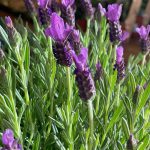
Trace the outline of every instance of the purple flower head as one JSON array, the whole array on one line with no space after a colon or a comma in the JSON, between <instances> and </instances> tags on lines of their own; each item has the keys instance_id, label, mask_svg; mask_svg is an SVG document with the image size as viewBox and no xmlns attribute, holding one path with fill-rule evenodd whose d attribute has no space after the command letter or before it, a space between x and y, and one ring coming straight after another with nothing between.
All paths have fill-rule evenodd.
<instances>
[{"instance_id":1,"label":"purple flower head","mask_svg":"<svg viewBox=\"0 0 150 150\"><path fill-rule=\"evenodd\" d=\"M140 28L136 28L136 32L139 34L141 39L146 40L147 40L150 32L150 25L146 26L148 27L141 26Z\"/></svg>"},{"instance_id":2,"label":"purple flower head","mask_svg":"<svg viewBox=\"0 0 150 150\"><path fill-rule=\"evenodd\" d=\"M120 47L117 47L116 51L117 55L117 62L118 64L122 61L123 57L123 52L124 50L122 46L118 46Z\"/></svg>"},{"instance_id":3,"label":"purple flower head","mask_svg":"<svg viewBox=\"0 0 150 150\"><path fill-rule=\"evenodd\" d=\"M98 12L102 15L100 16L105 16L106 12L106 9L102 7L101 3L99 3L98 6Z\"/></svg>"},{"instance_id":4,"label":"purple flower head","mask_svg":"<svg viewBox=\"0 0 150 150\"><path fill-rule=\"evenodd\" d=\"M68 6L72 6L74 4L75 0L62 0L62 2L61 2L63 6L68 7Z\"/></svg>"},{"instance_id":5,"label":"purple flower head","mask_svg":"<svg viewBox=\"0 0 150 150\"><path fill-rule=\"evenodd\" d=\"M44 10L46 8L49 2L49 0L38 0L38 3L39 7L43 8Z\"/></svg>"},{"instance_id":6,"label":"purple flower head","mask_svg":"<svg viewBox=\"0 0 150 150\"><path fill-rule=\"evenodd\" d=\"M122 5L114 4L110 4L112 5L108 5L108 11L106 12L106 16L108 19L108 20L112 22L119 21L120 15L121 17L122 9Z\"/></svg>"},{"instance_id":7,"label":"purple flower head","mask_svg":"<svg viewBox=\"0 0 150 150\"><path fill-rule=\"evenodd\" d=\"M63 0L61 3L60 8L61 12L61 16L64 20L64 21L70 25L71 26L75 26L75 12L76 10L74 6L73 8L74 0Z\"/></svg>"},{"instance_id":8,"label":"purple flower head","mask_svg":"<svg viewBox=\"0 0 150 150\"><path fill-rule=\"evenodd\" d=\"M14 134L12 130L10 129L6 129L3 134L2 137L2 143L5 145L10 147L13 143L14 139Z\"/></svg>"},{"instance_id":9,"label":"purple flower head","mask_svg":"<svg viewBox=\"0 0 150 150\"><path fill-rule=\"evenodd\" d=\"M34 4L32 0L24 0L25 5L28 12L31 13L36 13L36 10Z\"/></svg>"},{"instance_id":10,"label":"purple flower head","mask_svg":"<svg viewBox=\"0 0 150 150\"><path fill-rule=\"evenodd\" d=\"M64 41L67 37L71 31L72 30L70 27L70 30L68 26L67 29L62 18L56 13L52 13L51 20L51 26L46 29L45 32L46 35L51 37L56 41Z\"/></svg>"},{"instance_id":11,"label":"purple flower head","mask_svg":"<svg viewBox=\"0 0 150 150\"><path fill-rule=\"evenodd\" d=\"M6 16L5 19L5 23L8 28L13 28L13 24L11 19L10 16Z\"/></svg>"},{"instance_id":12,"label":"purple flower head","mask_svg":"<svg viewBox=\"0 0 150 150\"><path fill-rule=\"evenodd\" d=\"M12 130L10 129L6 129L3 134L2 137L2 142L4 145L4 147L0 150L22 150L22 147L19 143L18 145L18 141L14 139L14 134Z\"/></svg>"},{"instance_id":13,"label":"purple flower head","mask_svg":"<svg viewBox=\"0 0 150 150\"><path fill-rule=\"evenodd\" d=\"M72 53L73 59L78 70L83 71L87 65L87 62L86 64L88 57L88 49L84 47L81 49L80 55L79 53L78 57L73 50Z\"/></svg>"},{"instance_id":14,"label":"purple flower head","mask_svg":"<svg viewBox=\"0 0 150 150\"><path fill-rule=\"evenodd\" d=\"M70 51L72 52L72 55L76 68L74 72L75 76L76 75L75 79L76 79L77 86L79 90L79 94L80 98L86 102L95 96L95 87L91 72L90 73L90 69L88 67L87 63L88 53L88 49L83 47L81 50L80 54L78 55L76 55L74 51Z\"/></svg>"},{"instance_id":15,"label":"purple flower head","mask_svg":"<svg viewBox=\"0 0 150 150\"><path fill-rule=\"evenodd\" d=\"M84 12L85 17L90 18L88 19L92 19L94 14L95 10L92 5L91 0L82 0L81 3L81 9L85 11Z\"/></svg>"},{"instance_id":16,"label":"purple flower head","mask_svg":"<svg viewBox=\"0 0 150 150\"><path fill-rule=\"evenodd\" d=\"M122 81L120 80L124 79L125 75L125 68L123 56L123 52L124 50L122 46L118 46L120 47L117 47L116 52L117 57L116 60L116 64L114 66L114 70L117 70L117 77L118 81Z\"/></svg>"}]
</instances>

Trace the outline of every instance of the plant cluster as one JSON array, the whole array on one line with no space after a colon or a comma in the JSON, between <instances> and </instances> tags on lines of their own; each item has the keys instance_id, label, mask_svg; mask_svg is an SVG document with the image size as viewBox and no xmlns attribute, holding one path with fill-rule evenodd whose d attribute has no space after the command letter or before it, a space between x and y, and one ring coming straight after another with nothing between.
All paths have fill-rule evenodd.
<instances>
[{"instance_id":1,"label":"plant cluster","mask_svg":"<svg viewBox=\"0 0 150 150\"><path fill-rule=\"evenodd\" d=\"M136 30L140 36L140 40L142 51L137 57L131 55L126 66L123 57L124 50L123 45L128 36L128 32L123 32L119 21L122 10L122 5L114 4L108 5L107 10L99 3L97 8L94 8L90 0L82 0L80 5L87 20L87 29L85 33L77 28L75 16L76 9L75 0L37 0L38 10L36 10L32 0L24 0L27 9L33 20L33 29L31 30L28 25L25 26L21 18L12 22L11 17L5 17L5 20L1 19L0 24L0 39L1 43L0 52L0 112L1 150L53 150L57 149L64 150L68 149L71 150L97 150L125 150L146 150L150 149L150 86L149 82L150 66L150 62L146 60L146 56L148 56L150 51L150 26L137 28Z\"/></svg>"}]
</instances>

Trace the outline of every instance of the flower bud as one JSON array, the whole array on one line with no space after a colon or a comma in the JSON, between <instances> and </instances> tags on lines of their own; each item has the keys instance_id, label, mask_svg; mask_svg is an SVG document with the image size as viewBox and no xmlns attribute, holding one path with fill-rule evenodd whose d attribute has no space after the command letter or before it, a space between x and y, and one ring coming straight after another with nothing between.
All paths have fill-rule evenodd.
<instances>
[{"instance_id":1,"label":"flower bud","mask_svg":"<svg viewBox=\"0 0 150 150\"><path fill-rule=\"evenodd\" d=\"M21 42L21 38L20 35L15 28L10 17L8 16L9 17L5 17L5 22L7 29L9 41L12 47L16 47L19 46L20 42Z\"/></svg>"},{"instance_id":2,"label":"flower bud","mask_svg":"<svg viewBox=\"0 0 150 150\"><path fill-rule=\"evenodd\" d=\"M36 10L34 4L32 0L24 0L25 5L27 10L29 13L34 14L36 13Z\"/></svg>"},{"instance_id":3,"label":"flower bud","mask_svg":"<svg viewBox=\"0 0 150 150\"><path fill-rule=\"evenodd\" d=\"M138 97L141 87L138 85L135 90L135 92L134 92L132 101L134 105L135 104L136 106L138 99Z\"/></svg>"},{"instance_id":4,"label":"flower bud","mask_svg":"<svg viewBox=\"0 0 150 150\"><path fill-rule=\"evenodd\" d=\"M82 0L81 3L82 8L84 11L84 15L85 13L86 18L88 18L92 19L94 15L95 10L94 9L92 6L92 4L90 0Z\"/></svg>"},{"instance_id":5,"label":"flower bud","mask_svg":"<svg viewBox=\"0 0 150 150\"><path fill-rule=\"evenodd\" d=\"M136 28L136 32L139 34L141 41L141 48L143 53L149 52L150 50L150 35L149 37L150 29L150 25L146 26L148 27L141 26L140 28Z\"/></svg>"},{"instance_id":6,"label":"flower bud","mask_svg":"<svg viewBox=\"0 0 150 150\"><path fill-rule=\"evenodd\" d=\"M102 67L99 61L96 65L96 72L94 78L95 81L100 80L101 77L103 72Z\"/></svg>"},{"instance_id":7,"label":"flower bud","mask_svg":"<svg viewBox=\"0 0 150 150\"><path fill-rule=\"evenodd\" d=\"M116 49L117 56L116 60L116 64L114 65L114 69L117 69L118 76L117 74L118 81L121 81L125 76L125 68L123 56L123 48L124 47L120 46Z\"/></svg>"},{"instance_id":8,"label":"flower bud","mask_svg":"<svg viewBox=\"0 0 150 150\"><path fill-rule=\"evenodd\" d=\"M127 150L136 150L137 144L137 140L135 139L133 134L130 134L130 136L127 142Z\"/></svg>"}]
</instances>

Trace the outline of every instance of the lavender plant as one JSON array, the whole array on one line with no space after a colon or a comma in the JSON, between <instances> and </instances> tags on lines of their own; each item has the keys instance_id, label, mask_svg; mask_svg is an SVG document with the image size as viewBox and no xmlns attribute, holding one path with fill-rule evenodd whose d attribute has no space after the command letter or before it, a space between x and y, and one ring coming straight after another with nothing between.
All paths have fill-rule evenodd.
<instances>
[{"instance_id":1,"label":"lavender plant","mask_svg":"<svg viewBox=\"0 0 150 150\"><path fill-rule=\"evenodd\" d=\"M33 16L37 14L32 12L33 23L33 31L28 26L24 26L21 19L17 21L13 22L10 17L6 17L5 22L2 18L0 21L0 109L0 126L1 150L11 150L15 149L19 150L23 149L28 150L44 150L55 149L66 150L64 149L74 150L78 149L85 150L101 149L138 150L146 150L150 149L150 132L150 126L149 122L150 116L150 86L149 82L150 64L149 60L145 60L143 66L140 62L144 60L141 53L137 57L131 56L126 65L122 55L127 51L123 50L122 43L128 36L127 32L122 32L119 20L121 13L121 5L114 4L108 6L107 12L100 3L94 19L94 9L90 1L83 1L82 6L87 15L88 25L86 33L84 33L80 30L76 29L74 22L75 5L74 1L69 0L63 1L56 1L38 0L38 16ZM142 27L137 29L143 42L148 42L149 25L147 28ZM31 9L31 1L25 1L29 5L27 9ZM73 14L66 14L73 8Z\"/></svg>"}]
</instances>

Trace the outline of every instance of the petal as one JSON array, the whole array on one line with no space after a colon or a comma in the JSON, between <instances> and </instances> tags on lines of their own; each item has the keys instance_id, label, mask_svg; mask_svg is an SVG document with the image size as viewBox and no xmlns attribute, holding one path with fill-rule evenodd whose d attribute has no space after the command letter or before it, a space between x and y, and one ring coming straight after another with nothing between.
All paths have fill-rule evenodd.
<instances>
[{"instance_id":1,"label":"petal","mask_svg":"<svg viewBox=\"0 0 150 150\"><path fill-rule=\"evenodd\" d=\"M88 58L88 49L84 47L81 49L80 55L79 53L78 57L79 61L83 63L82 64L86 65L86 62Z\"/></svg>"},{"instance_id":2,"label":"petal","mask_svg":"<svg viewBox=\"0 0 150 150\"><path fill-rule=\"evenodd\" d=\"M38 0L38 5L42 8L46 8L47 4L48 4L49 0Z\"/></svg>"},{"instance_id":3,"label":"petal","mask_svg":"<svg viewBox=\"0 0 150 150\"><path fill-rule=\"evenodd\" d=\"M79 59L78 58L78 57L72 49L71 52L71 53L75 64L77 69L81 71L83 70L83 66Z\"/></svg>"},{"instance_id":4,"label":"petal","mask_svg":"<svg viewBox=\"0 0 150 150\"><path fill-rule=\"evenodd\" d=\"M140 38L146 40L147 37L149 33L147 33L147 29L143 26L139 27L141 28L136 28L136 32L140 35Z\"/></svg>"},{"instance_id":5,"label":"petal","mask_svg":"<svg viewBox=\"0 0 150 150\"><path fill-rule=\"evenodd\" d=\"M98 11L100 12L101 16L105 16L106 12L106 9L104 8L103 7L100 2L98 5Z\"/></svg>"},{"instance_id":6,"label":"petal","mask_svg":"<svg viewBox=\"0 0 150 150\"><path fill-rule=\"evenodd\" d=\"M117 61L118 63L122 61L123 56L123 52L124 50L122 46L118 46L120 47L117 47L116 51L117 55Z\"/></svg>"},{"instance_id":7,"label":"petal","mask_svg":"<svg viewBox=\"0 0 150 150\"><path fill-rule=\"evenodd\" d=\"M147 28L147 38L148 38L150 31L150 25L148 25Z\"/></svg>"},{"instance_id":8,"label":"petal","mask_svg":"<svg viewBox=\"0 0 150 150\"><path fill-rule=\"evenodd\" d=\"M75 0L62 0L62 5L66 6L64 7L72 6L74 4Z\"/></svg>"},{"instance_id":9,"label":"petal","mask_svg":"<svg viewBox=\"0 0 150 150\"><path fill-rule=\"evenodd\" d=\"M124 41L129 38L129 34L130 36L129 32L125 31L124 31L120 37L120 40L123 41Z\"/></svg>"},{"instance_id":10,"label":"petal","mask_svg":"<svg viewBox=\"0 0 150 150\"><path fill-rule=\"evenodd\" d=\"M110 4L112 5L108 5L108 13L107 11L106 16L108 19L109 20L113 22L114 21L118 21L121 15L122 11L122 5L114 4Z\"/></svg>"},{"instance_id":11,"label":"petal","mask_svg":"<svg viewBox=\"0 0 150 150\"><path fill-rule=\"evenodd\" d=\"M73 59L78 70L83 71L86 65L87 57L88 59L88 49L83 47L81 50L81 53L77 56L74 51L71 51Z\"/></svg>"},{"instance_id":12,"label":"petal","mask_svg":"<svg viewBox=\"0 0 150 150\"><path fill-rule=\"evenodd\" d=\"M51 27L50 27L45 30L46 35L47 35L51 36L54 40L59 41L63 41L65 38L64 32L65 30L64 22L62 18L56 13L52 13L51 20Z\"/></svg>"},{"instance_id":13,"label":"petal","mask_svg":"<svg viewBox=\"0 0 150 150\"><path fill-rule=\"evenodd\" d=\"M6 129L3 134L2 137L2 143L7 146L8 145L9 146L13 143L14 139L14 134L12 130L10 129Z\"/></svg>"},{"instance_id":14,"label":"petal","mask_svg":"<svg viewBox=\"0 0 150 150\"><path fill-rule=\"evenodd\" d=\"M7 26L7 27L12 28L13 26L12 20L11 20L10 16L6 16L5 18L5 22Z\"/></svg>"}]
</instances>

